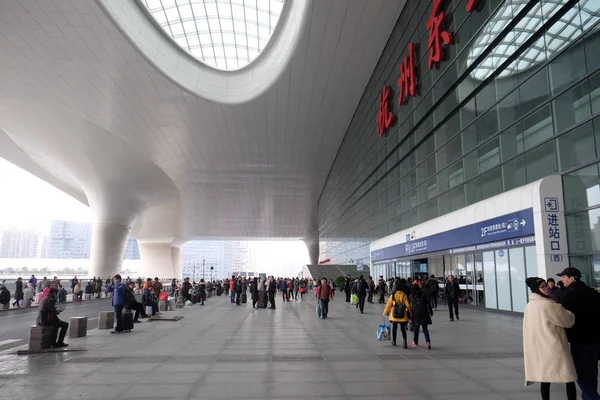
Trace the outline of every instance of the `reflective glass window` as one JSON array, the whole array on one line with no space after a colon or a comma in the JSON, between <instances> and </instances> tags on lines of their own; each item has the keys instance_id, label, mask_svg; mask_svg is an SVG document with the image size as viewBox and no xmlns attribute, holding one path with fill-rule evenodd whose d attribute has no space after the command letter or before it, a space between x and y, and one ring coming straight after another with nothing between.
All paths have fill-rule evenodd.
<instances>
[{"instance_id":1,"label":"reflective glass window","mask_svg":"<svg viewBox=\"0 0 600 400\"><path fill-rule=\"evenodd\" d=\"M496 268L497 284L498 308L501 310L512 311L511 292L509 266L509 260L508 251L504 248L499 250L495 251Z\"/></svg>"},{"instance_id":2,"label":"reflective glass window","mask_svg":"<svg viewBox=\"0 0 600 400\"><path fill-rule=\"evenodd\" d=\"M562 176L565 207L566 211L570 211L583 209L600 204L600 184L597 163Z\"/></svg>"},{"instance_id":3,"label":"reflective glass window","mask_svg":"<svg viewBox=\"0 0 600 400\"><path fill-rule=\"evenodd\" d=\"M501 166L502 170L504 186L504 190L507 191L523 185L527 183L526 176L525 159L524 155L517 158L511 160L503 165Z\"/></svg>"},{"instance_id":4,"label":"reflective glass window","mask_svg":"<svg viewBox=\"0 0 600 400\"><path fill-rule=\"evenodd\" d=\"M523 119L517 126L518 135L522 135L524 147L526 150L531 148L549 138L553 136L554 132L551 109L550 105L546 105Z\"/></svg>"},{"instance_id":5,"label":"reflective glass window","mask_svg":"<svg viewBox=\"0 0 600 400\"><path fill-rule=\"evenodd\" d=\"M593 126L591 121L590 121L560 136L557 141L558 145L558 150L560 169L562 171L569 169L573 167L596 159L596 155Z\"/></svg>"},{"instance_id":6,"label":"reflective glass window","mask_svg":"<svg viewBox=\"0 0 600 400\"><path fill-rule=\"evenodd\" d=\"M553 100L554 122L557 134L562 132L575 124L584 120L591 116L590 100L587 80L585 80L571 88Z\"/></svg>"},{"instance_id":7,"label":"reflective glass window","mask_svg":"<svg viewBox=\"0 0 600 400\"><path fill-rule=\"evenodd\" d=\"M533 182L546 176L557 172L555 149L555 144L553 140L532 150L525 154L526 160L526 164L527 182Z\"/></svg>"},{"instance_id":8,"label":"reflective glass window","mask_svg":"<svg viewBox=\"0 0 600 400\"><path fill-rule=\"evenodd\" d=\"M538 277L538 270L537 261L536 246L525 246L525 251L526 267L527 277Z\"/></svg>"},{"instance_id":9,"label":"reflective glass window","mask_svg":"<svg viewBox=\"0 0 600 400\"><path fill-rule=\"evenodd\" d=\"M481 175L481 198L486 199L499 194L502 193L502 172L501 168L496 168L486 173Z\"/></svg>"},{"instance_id":10,"label":"reflective glass window","mask_svg":"<svg viewBox=\"0 0 600 400\"><path fill-rule=\"evenodd\" d=\"M510 271L513 312L524 312L527 302L527 287L525 284L525 264L524 247L518 247L509 249Z\"/></svg>"},{"instance_id":11,"label":"reflective glass window","mask_svg":"<svg viewBox=\"0 0 600 400\"><path fill-rule=\"evenodd\" d=\"M581 42L579 42L571 46L559 56L549 63L550 84L553 94L556 94L565 89L586 75L586 66L584 52L584 48Z\"/></svg>"},{"instance_id":12,"label":"reflective glass window","mask_svg":"<svg viewBox=\"0 0 600 400\"><path fill-rule=\"evenodd\" d=\"M494 252L483 252L483 268L484 284L485 304L487 308L496 309L498 308L497 300L496 279L496 272L494 256Z\"/></svg>"}]
</instances>

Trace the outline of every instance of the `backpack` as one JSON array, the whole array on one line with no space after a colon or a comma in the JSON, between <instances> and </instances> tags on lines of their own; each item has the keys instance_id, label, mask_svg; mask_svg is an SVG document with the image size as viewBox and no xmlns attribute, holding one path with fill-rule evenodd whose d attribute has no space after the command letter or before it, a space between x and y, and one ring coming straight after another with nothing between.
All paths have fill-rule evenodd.
<instances>
[{"instance_id":1,"label":"backpack","mask_svg":"<svg viewBox=\"0 0 600 400\"><path fill-rule=\"evenodd\" d=\"M439 285L437 281L438 280L433 280L432 284L431 285L431 291L434 292L438 292L439 290Z\"/></svg>"},{"instance_id":2,"label":"backpack","mask_svg":"<svg viewBox=\"0 0 600 400\"><path fill-rule=\"evenodd\" d=\"M395 294L394 296L393 305L393 318L398 319L403 319L405 315L406 310L406 306L401 302L396 302L395 298Z\"/></svg>"},{"instance_id":3,"label":"backpack","mask_svg":"<svg viewBox=\"0 0 600 400\"><path fill-rule=\"evenodd\" d=\"M411 304L411 308L413 312L413 314L418 314L421 309L422 311L422 309L424 305L422 301L422 296L411 296L412 298Z\"/></svg>"},{"instance_id":4,"label":"backpack","mask_svg":"<svg viewBox=\"0 0 600 400\"><path fill-rule=\"evenodd\" d=\"M363 292L365 290L364 285L364 281L360 280L359 280L357 284L357 291L359 292Z\"/></svg>"}]
</instances>

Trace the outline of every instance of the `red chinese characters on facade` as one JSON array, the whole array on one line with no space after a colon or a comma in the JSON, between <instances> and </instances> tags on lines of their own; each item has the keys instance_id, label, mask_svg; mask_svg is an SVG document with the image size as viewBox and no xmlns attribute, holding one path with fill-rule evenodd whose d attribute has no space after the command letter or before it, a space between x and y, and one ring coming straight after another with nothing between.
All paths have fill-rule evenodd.
<instances>
[{"instance_id":1,"label":"red chinese characters on facade","mask_svg":"<svg viewBox=\"0 0 600 400\"><path fill-rule=\"evenodd\" d=\"M429 19L426 24L426 26L429 31L428 47L429 51L428 68L431 69L435 63L437 63L441 60L442 52L442 45L448 45L451 41L451 33L442 30L442 26L445 16L445 12L438 12L443 0L433 0L433 7Z\"/></svg>"},{"instance_id":2,"label":"red chinese characters on facade","mask_svg":"<svg viewBox=\"0 0 600 400\"><path fill-rule=\"evenodd\" d=\"M389 101L390 91L388 87L384 85L382 90L379 95L379 108L377 116L378 128L378 132L380 137L384 136L386 130L391 126L392 120L392 114L389 109Z\"/></svg>"},{"instance_id":3,"label":"red chinese characters on facade","mask_svg":"<svg viewBox=\"0 0 600 400\"><path fill-rule=\"evenodd\" d=\"M472 12L475 8L477 4L477 0L469 0L466 6L467 13L468 12Z\"/></svg>"},{"instance_id":4,"label":"red chinese characters on facade","mask_svg":"<svg viewBox=\"0 0 600 400\"><path fill-rule=\"evenodd\" d=\"M403 64L400 65L400 76L398 80L399 93L398 98L398 104L402 105L407 98L416 95L415 65L414 62L414 43L408 43L408 56L403 58Z\"/></svg>"}]
</instances>

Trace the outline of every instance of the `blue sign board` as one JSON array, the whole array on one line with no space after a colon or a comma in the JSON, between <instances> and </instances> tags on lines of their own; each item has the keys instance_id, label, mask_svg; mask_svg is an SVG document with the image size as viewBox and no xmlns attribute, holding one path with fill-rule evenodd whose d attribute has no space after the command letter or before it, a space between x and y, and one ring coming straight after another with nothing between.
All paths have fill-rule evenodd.
<instances>
[{"instance_id":1,"label":"blue sign board","mask_svg":"<svg viewBox=\"0 0 600 400\"><path fill-rule=\"evenodd\" d=\"M433 235L408 241L403 243L371 252L371 260L374 262L445 250L481 244L534 235L533 208L524 210L443 232Z\"/></svg>"}]
</instances>

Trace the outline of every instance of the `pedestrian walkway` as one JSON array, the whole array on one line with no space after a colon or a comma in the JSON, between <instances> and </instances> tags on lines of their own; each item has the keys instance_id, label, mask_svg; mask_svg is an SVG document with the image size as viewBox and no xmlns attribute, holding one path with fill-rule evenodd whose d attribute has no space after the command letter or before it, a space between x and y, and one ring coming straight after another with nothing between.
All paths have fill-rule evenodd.
<instances>
[{"instance_id":1,"label":"pedestrian walkway","mask_svg":"<svg viewBox=\"0 0 600 400\"><path fill-rule=\"evenodd\" d=\"M83 348L87 351L29 356L0 355L0 391L2 398L33 399L43 395L45 399L83 398L90 399L122 398L219 399L389 399L432 400L483 399L487 400L514 399L540 399L538 386L524 387L521 318L462 309L460 322L448 322L447 310L437 309L431 331L433 349L392 347L390 343L376 341L376 326L381 323L383 306L367 304L364 316L338 296L331 304L329 319L316 319L314 299L283 304L278 295L276 310L252 310L250 303L241 308L231 305L227 296L209 298L205 307L197 305L166 314L178 314L186 317L178 322L153 322L137 324L133 332L115 336L104 330L90 330L86 338L68 340L70 350ZM558 399L564 397L564 385L552 385Z\"/></svg>"}]
</instances>

